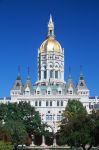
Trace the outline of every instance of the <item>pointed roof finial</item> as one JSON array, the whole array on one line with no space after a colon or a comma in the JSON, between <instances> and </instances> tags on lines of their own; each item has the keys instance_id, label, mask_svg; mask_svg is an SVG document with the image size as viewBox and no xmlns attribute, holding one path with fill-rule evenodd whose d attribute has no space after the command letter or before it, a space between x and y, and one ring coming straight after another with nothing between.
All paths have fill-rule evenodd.
<instances>
[{"instance_id":1,"label":"pointed roof finial","mask_svg":"<svg viewBox=\"0 0 99 150\"><path fill-rule=\"evenodd\" d=\"M29 81L30 77L30 67L28 65L28 76L27 78Z\"/></svg>"},{"instance_id":2,"label":"pointed roof finial","mask_svg":"<svg viewBox=\"0 0 99 150\"><path fill-rule=\"evenodd\" d=\"M71 78L71 67L69 65L69 76L68 76L70 80Z\"/></svg>"},{"instance_id":3,"label":"pointed roof finial","mask_svg":"<svg viewBox=\"0 0 99 150\"><path fill-rule=\"evenodd\" d=\"M82 70L82 65L80 65L80 80L83 80L84 78Z\"/></svg>"},{"instance_id":4,"label":"pointed roof finial","mask_svg":"<svg viewBox=\"0 0 99 150\"><path fill-rule=\"evenodd\" d=\"M17 80L21 80L20 73L20 64L18 67L18 71Z\"/></svg>"},{"instance_id":5,"label":"pointed roof finial","mask_svg":"<svg viewBox=\"0 0 99 150\"><path fill-rule=\"evenodd\" d=\"M52 19L52 15L50 13L50 18L48 24L48 37L51 36L55 37L54 36L54 23Z\"/></svg>"},{"instance_id":6,"label":"pointed roof finial","mask_svg":"<svg viewBox=\"0 0 99 150\"><path fill-rule=\"evenodd\" d=\"M50 17L49 22L53 22L52 19L52 15L50 13Z\"/></svg>"}]
</instances>

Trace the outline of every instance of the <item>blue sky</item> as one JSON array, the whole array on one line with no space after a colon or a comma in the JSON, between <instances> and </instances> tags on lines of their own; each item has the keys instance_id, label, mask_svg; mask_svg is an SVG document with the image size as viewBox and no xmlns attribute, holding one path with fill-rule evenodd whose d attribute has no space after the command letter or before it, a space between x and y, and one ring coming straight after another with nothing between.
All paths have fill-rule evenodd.
<instances>
[{"instance_id":1,"label":"blue sky","mask_svg":"<svg viewBox=\"0 0 99 150\"><path fill-rule=\"evenodd\" d=\"M79 78L80 69L80 65L84 66L83 67L83 71L87 84L92 96L99 95L99 0L49 0L51 1L45 0L0 0L0 96L9 96L10 90L12 87L17 75L17 69L19 64L21 68L21 75L23 83L25 82L27 75L27 70L28 64L30 67L30 72L32 83L34 83L37 79L37 50L46 37L47 33L47 25L49 18L50 13L52 14L55 25L55 31L56 39L60 42L62 46L65 50L65 80L68 76L68 70L69 66L71 67L72 77L76 85Z\"/></svg>"}]
</instances>

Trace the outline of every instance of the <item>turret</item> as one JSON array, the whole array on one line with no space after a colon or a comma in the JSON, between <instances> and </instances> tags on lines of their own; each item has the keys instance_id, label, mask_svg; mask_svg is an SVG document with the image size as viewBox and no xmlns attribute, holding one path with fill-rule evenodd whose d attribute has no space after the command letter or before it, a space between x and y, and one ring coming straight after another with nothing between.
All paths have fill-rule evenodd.
<instances>
[{"instance_id":1,"label":"turret","mask_svg":"<svg viewBox=\"0 0 99 150\"><path fill-rule=\"evenodd\" d=\"M32 89L32 85L30 77L30 70L28 66L28 73L25 85L24 84L24 89L23 89L25 96L27 96L31 95Z\"/></svg>"},{"instance_id":2,"label":"turret","mask_svg":"<svg viewBox=\"0 0 99 150\"><path fill-rule=\"evenodd\" d=\"M23 86L22 83L20 72L20 67L18 67L18 74L13 86L11 92L10 91L11 96L21 95L22 93Z\"/></svg>"},{"instance_id":3,"label":"turret","mask_svg":"<svg viewBox=\"0 0 99 150\"><path fill-rule=\"evenodd\" d=\"M66 86L67 84L66 89L67 95L72 95L76 94L76 90L72 79L71 73L71 69L69 67L69 73L67 82Z\"/></svg>"},{"instance_id":4,"label":"turret","mask_svg":"<svg viewBox=\"0 0 99 150\"><path fill-rule=\"evenodd\" d=\"M82 72L80 72L80 75L77 86L77 91L78 95L83 96L89 96L89 90L86 84L86 82L84 78L84 76Z\"/></svg>"}]
</instances>

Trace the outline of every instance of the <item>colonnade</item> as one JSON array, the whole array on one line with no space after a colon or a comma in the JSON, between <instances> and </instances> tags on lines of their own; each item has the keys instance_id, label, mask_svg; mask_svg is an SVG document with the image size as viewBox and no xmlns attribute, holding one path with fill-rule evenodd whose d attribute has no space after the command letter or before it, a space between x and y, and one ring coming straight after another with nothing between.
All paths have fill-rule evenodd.
<instances>
[{"instance_id":1,"label":"colonnade","mask_svg":"<svg viewBox=\"0 0 99 150\"><path fill-rule=\"evenodd\" d=\"M45 137L46 136L42 135L42 144L39 146L46 147L47 146L45 142ZM56 136L54 135L53 143L52 146L55 147L56 147L57 143L56 145ZM34 144L34 136L32 134L32 142L30 146L33 147L37 146Z\"/></svg>"}]
</instances>

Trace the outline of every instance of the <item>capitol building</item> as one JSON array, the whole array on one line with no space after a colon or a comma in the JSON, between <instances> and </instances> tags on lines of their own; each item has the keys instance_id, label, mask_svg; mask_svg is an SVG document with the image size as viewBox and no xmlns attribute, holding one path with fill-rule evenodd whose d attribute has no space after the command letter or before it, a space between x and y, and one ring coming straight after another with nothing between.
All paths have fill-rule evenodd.
<instances>
[{"instance_id":1,"label":"capitol building","mask_svg":"<svg viewBox=\"0 0 99 150\"><path fill-rule=\"evenodd\" d=\"M31 105L34 106L37 111L39 111L42 121L47 123L47 124L53 128L55 133L57 132L59 123L60 122L62 118L62 114L68 102L68 100L72 100L75 99L82 102L84 107L85 107L89 114L91 112L93 108L97 108L97 106L99 102L99 97L94 97L90 96L90 91L87 86L82 70L78 78L78 82L76 86L74 85L72 77L70 71L69 73L67 81L64 80L64 54L65 50L62 47L61 43L58 42L56 36L55 38L54 29L54 23L52 19L52 16L50 14L50 18L48 24L48 33L43 42L38 49L37 63L38 65L38 80L33 84L32 85L30 75L28 69L28 75L25 83L23 86L21 79L20 70L18 70L18 74L13 86L10 92L10 98L5 98L0 101L5 103L9 102L13 102L11 103L22 101L30 102Z\"/></svg>"}]
</instances>

